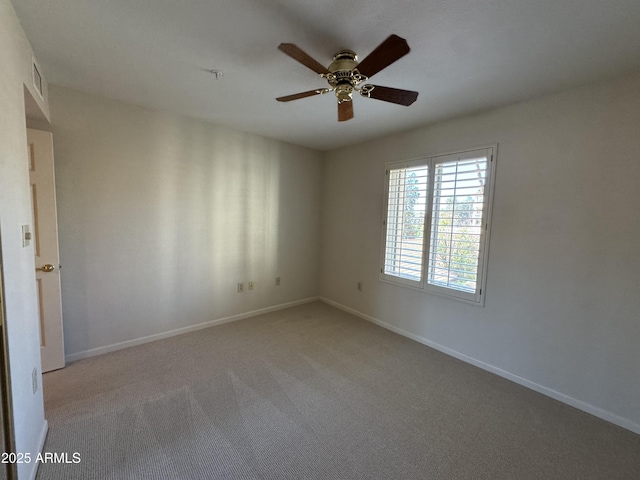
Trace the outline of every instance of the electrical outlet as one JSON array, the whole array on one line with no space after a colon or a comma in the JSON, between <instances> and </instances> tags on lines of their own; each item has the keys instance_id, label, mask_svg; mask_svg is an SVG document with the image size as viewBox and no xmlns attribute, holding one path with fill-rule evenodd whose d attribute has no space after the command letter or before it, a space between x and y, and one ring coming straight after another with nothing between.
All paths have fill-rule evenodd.
<instances>
[{"instance_id":1,"label":"electrical outlet","mask_svg":"<svg viewBox=\"0 0 640 480\"><path fill-rule=\"evenodd\" d=\"M237 285L237 292L239 293L243 293L244 291L244 282L239 282Z\"/></svg>"},{"instance_id":2,"label":"electrical outlet","mask_svg":"<svg viewBox=\"0 0 640 480\"><path fill-rule=\"evenodd\" d=\"M279 286L281 282L281 278L280 277L276 277L275 280L275 285L278 286Z\"/></svg>"},{"instance_id":3,"label":"electrical outlet","mask_svg":"<svg viewBox=\"0 0 640 480\"><path fill-rule=\"evenodd\" d=\"M34 368L32 372L32 389L34 395L37 391L38 389L38 375L37 368L34 367Z\"/></svg>"},{"instance_id":4,"label":"electrical outlet","mask_svg":"<svg viewBox=\"0 0 640 480\"><path fill-rule=\"evenodd\" d=\"M362 292L363 290L363 286L361 281L358 281L357 283L357 287L358 291Z\"/></svg>"},{"instance_id":5,"label":"electrical outlet","mask_svg":"<svg viewBox=\"0 0 640 480\"><path fill-rule=\"evenodd\" d=\"M251 281L249 282L248 283L248 290L250 291L254 290L254 283L255 282Z\"/></svg>"}]
</instances>

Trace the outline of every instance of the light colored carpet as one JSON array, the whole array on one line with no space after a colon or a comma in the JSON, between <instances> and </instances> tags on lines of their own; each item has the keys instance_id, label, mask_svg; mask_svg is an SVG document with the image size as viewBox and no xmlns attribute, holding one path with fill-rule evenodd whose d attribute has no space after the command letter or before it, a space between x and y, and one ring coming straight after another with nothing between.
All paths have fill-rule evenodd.
<instances>
[{"instance_id":1,"label":"light colored carpet","mask_svg":"<svg viewBox=\"0 0 640 480\"><path fill-rule=\"evenodd\" d=\"M37 479L323 479L581 479L640 479L640 437L596 418L319 302L316 302L77 362L44 376L45 407L50 429L45 446L47 452L80 452L80 464L41 464Z\"/></svg>"}]
</instances>

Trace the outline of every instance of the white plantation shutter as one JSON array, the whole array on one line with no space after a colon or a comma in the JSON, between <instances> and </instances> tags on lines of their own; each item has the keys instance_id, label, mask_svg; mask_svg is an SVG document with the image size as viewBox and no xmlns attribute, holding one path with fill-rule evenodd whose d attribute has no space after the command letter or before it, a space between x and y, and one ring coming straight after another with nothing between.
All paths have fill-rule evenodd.
<instances>
[{"instance_id":1,"label":"white plantation shutter","mask_svg":"<svg viewBox=\"0 0 640 480\"><path fill-rule=\"evenodd\" d=\"M390 164L387 171L387 199L383 245L382 279L477 303L483 303L482 286L484 282L489 228L491 186L493 174L494 147L438 156L403 164Z\"/></svg>"},{"instance_id":2,"label":"white plantation shutter","mask_svg":"<svg viewBox=\"0 0 640 480\"><path fill-rule=\"evenodd\" d=\"M413 167L392 168L388 170L388 204L386 221L385 248L383 274L395 276L411 283L415 282L421 284L422 278L424 255L424 226L427 206L428 176L428 167L421 165Z\"/></svg>"},{"instance_id":3,"label":"white plantation shutter","mask_svg":"<svg viewBox=\"0 0 640 480\"><path fill-rule=\"evenodd\" d=\"M485 195L487 165L490 160L484 152L475 152L471 154L439 157L435 165L429 255L428 284L448 288L474 295L479 294L478 277L483 233L484 229Z\"/></svg>"}]
</instances>

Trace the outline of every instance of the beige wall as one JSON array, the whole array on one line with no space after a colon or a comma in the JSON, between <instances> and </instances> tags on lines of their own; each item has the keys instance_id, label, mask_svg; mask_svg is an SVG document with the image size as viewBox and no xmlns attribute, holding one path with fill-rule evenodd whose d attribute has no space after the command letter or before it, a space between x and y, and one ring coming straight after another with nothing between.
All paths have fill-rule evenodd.
<instances>
[{"instance_id":1,"label":"beige wall","mask_svg":"<svg viewBox=\"0 0 640 480\"><path fill-rule=\"evenodd\" d=\"M577 89L490 112L404 133L328 154L324 167L321 295L459 357L517 381L640 433L640 336L638 276L640 269L640 194L640 74ZM499 146L485 308L479 307L379 282L379 268L385 163L498 142ZM363 294L355 288L359 279L365 284ZM419 102L412 108L429 108Z\"/></svg>"},{"instance_id":2,"label":"beige wall","mask_svg":"<svg viewBox=\"0 0 640 480\"><path fill-rule=\"evenodd\" d=\"M153 335L318 296L319 222L322 155L318 152L176 116L165 114L53 86L50 91L56 167L66 353L71 359L108 350L114 346ZM255 282L255 291L240 294L236 291L237 282ZM281 276L281 286L275 286L275 276Z\"/></svg>"},{"instance_id":3,"label":"beige wall","mask_svg":"<svg viewBox=\"0 0 640 480\"><path fill-rule=\"evenodd\" d=\"M32 246L22 248L21 225L31 223L30 201L26 139L24 86L32 88L31 70L32 52L9 1L0 0L0 229L2 233L2 252L4 261L6 325L9 348L12 398L13 402L16 451L31 454L33 459L42 445L46 431L41 384L34 395L32 388L32 372L34 368L40 373L40 352L35 285L34 254ZM35 463L18 465L19 479L29 479L35 471ZM39 107L47 114L46 102L39 101Z\"/></svg>"}]
</instances>

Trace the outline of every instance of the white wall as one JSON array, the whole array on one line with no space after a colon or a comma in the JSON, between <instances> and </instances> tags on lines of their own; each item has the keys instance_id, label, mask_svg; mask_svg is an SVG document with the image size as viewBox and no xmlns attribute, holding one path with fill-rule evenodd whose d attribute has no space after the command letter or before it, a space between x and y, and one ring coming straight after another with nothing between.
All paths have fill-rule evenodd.
<instances>
[{"instance_id":1,"label":"white wall","mask_svg":"<svg viewBox=\"0 0 640 480\"><path fill-rule=\"evenodd\" d=\"M16 452L30 452L33 458L42 445L46 431L43 408L42 387L34 395L32 391L31 374L34 368L40 373L40 351L35 283L35 270L33 246L22 248L21 225L31 223L30 191L28 172L24 87L32 88L31 67L32 51L16 17L12 6L8 0L0 0L0 224L4 265L6 327L9 346L9 357L16 446ZM18 465L19 478L29 479L35 471L35 463ZM45 101L39 101L39 106L46 114L48 109Z\"/></svg>"},{"instance_id":2,"label":"white wall","mask_svg":"<svg viewBox=\"0 0 640 480\"><path fill-rule=\"evenodd\" d=\"M56 167L66 354L74 358L104 347L265 308L318 296L318 274L321 166L322 156L319 152L199 122L52 86L50 92ZM238 294L235 285L239 282L255 281L255 291ZM275 286L275 276L281 276L281 286Z\"/></svg>"},{"instance_id":3,"label":"white wall","mask_svg":"<svg viewBox=\"0 0 640 480\"><path fill-rule=\"evenodd\" d=\"M440 124L329 153L324 166L321 294L328 299L467 359L525 383L640 433L640 296L638 276L640 269L640 194L640 74L586 87L507 107L492 112ZM379 268L385 163L498 142L497 172L485 307L479 307L379 282ZM364 293L357 292L356 281L364 281ZM412 108L430 108L419 101Z\"/></svg>"}]
</instances>

